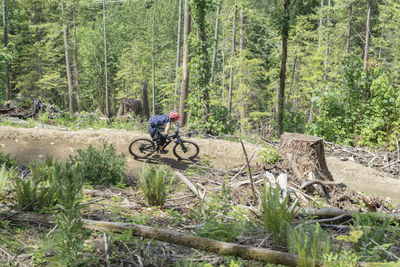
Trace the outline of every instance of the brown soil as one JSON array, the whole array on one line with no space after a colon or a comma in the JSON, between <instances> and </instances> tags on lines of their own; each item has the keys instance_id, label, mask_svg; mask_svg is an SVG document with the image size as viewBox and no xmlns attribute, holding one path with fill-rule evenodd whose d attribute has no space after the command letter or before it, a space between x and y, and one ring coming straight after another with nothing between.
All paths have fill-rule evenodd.
<instances>
[{"instance_id":1,"label":"brown soil","mask_svg":"<svg viewBox=\"0 0 400 267\"><path fill-rule=\"evenodd\" d=\"M90 129L75 131L65 131L53 129L35 128L19 128L0 126L0 141L1 151L17 156L19 161L26 162L43 158L50 155L59 160L67 160L70 155L76 155L78 149L84 149L90 145L97 146L104 144L113 144L119 153L124 153L127 157L127 173L134 176L141 169L143 162L133 159L128 152L128 144L137 137L149 137L145 134L123 130L107 129L96 130ZM384 198L389 198L394 201L400 201L400 181L392 178L371 168L365 167L352 161L342 161L333 157L327 157L327 165L332 174L335 181L344 183L354 190L366 193L370 195L378 195ZM209 155L213 166L218 169L228 169L242 165L245 161L240 143L231 142L223 140L191 138L184 138L196 142L200 148L200 160ZM176 160L171 151L173 147L169 147L170 152L165 155L155 155L153 159L178 169L186 169L190 163ZM244 143L249 157L261 150L262 146Z\"/></svg>"}]
</instances>

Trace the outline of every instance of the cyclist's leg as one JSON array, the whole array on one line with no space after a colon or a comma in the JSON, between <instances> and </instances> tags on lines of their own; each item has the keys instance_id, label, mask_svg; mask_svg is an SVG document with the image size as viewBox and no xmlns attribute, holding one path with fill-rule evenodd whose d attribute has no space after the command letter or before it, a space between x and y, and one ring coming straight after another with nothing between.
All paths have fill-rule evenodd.
<instances>
[{"instance_id":1,"label":"cyclist's leg","mask_svg":"<svg viewBox=\"0 0 400 267\"><path fill-rule=\"evenodd\" d=\"M148 127L148 132L153 140L154 140L154 136L156 131L156 129L151 126L150 124Z\"/></svg>"}]
</instances>

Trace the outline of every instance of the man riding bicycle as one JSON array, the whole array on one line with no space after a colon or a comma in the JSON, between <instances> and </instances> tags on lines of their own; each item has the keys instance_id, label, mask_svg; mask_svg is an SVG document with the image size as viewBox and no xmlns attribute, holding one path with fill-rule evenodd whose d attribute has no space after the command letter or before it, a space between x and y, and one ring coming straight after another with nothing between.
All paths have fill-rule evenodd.
<instances>
[{"instance_id":1,"label":"man riding bicycle","mask_svg":"<svg viewBox=\"0 0 400 267\"><path fill-rule=\"evenodd\" d=\"M170 129L171 123L180 120L180 116L177 112L173 111L171 112L170 112L168 116L166 115L156 115L150 118L149 121L148 131L153 140L158 140L158 142L160 146L160 152L163 153L167 153L168 151L164 149L164 145L166 142L167 137L168 139L168 133ZM161 133L163 130L164 134Z\"/></svg>"}]
</instances>

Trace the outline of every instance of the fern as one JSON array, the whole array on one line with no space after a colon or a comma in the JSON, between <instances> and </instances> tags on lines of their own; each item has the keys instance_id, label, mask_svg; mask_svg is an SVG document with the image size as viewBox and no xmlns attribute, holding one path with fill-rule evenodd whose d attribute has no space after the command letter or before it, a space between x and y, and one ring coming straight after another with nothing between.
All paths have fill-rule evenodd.
<instances>
[{"instance_id":1,"label":"fern","mask_svg":"<svg viewBox=\"0 0 400 267\"><path fill-rule=\"evenodd\" d=\"M139 173L139 188L143 194L147 201L149 205L163 207L165 203L167 196L171 190L174 179L170 178L171 177L170 173L161 166L155 168L151 168L148 164L144 164L141 173ZM169 182L167 181L170 177Z\"/></svg>"},{"instance_id":2,"label":"fern","mask_svg":"<svg viewBox=\"0 0 400 267\"><path fill-rule=\"evenodd\" d=\"M319 266L319 261L324 253L328 253L330 249L331 242L327 235L323 231L318 223L315 225L306 225L296 229L292 229L288 231L288 245L289 251L293 254L299 255L298 266L302 267L315 266Z\"/></svg>"},{"instance_id":3,"label":"fern","mask_svg":"<svg viewBox=\"0 0 400 267\"><path fill-rule=\"evenodd\" d=\"M281 203L280 198L280 189L277 185L276 189L271 187L267 188L267 186L265 182L262 194L261 212L262 212L264 224L268 232L272 233L275 238L279 241L286 241L288 229L290 228L290 224L295 216L297 211L297 205L293 205L290 209L288 205L289 199L289 194Z\"/></svg>"}]
</instances>

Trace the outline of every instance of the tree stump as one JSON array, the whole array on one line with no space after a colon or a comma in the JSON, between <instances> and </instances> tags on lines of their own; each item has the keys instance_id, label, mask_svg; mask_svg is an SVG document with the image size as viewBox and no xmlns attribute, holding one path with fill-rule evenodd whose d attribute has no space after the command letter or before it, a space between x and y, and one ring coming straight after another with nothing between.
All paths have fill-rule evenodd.
<instances>
[{"instance_id":1,"label":"tree stump","mask_svg":"<svg viewBox=\"0 0 400 267\"><path fill-rule=\"evenodd\" d=\"M143 111L142 108L142 104L140 100L132 99L122 99L120 105L117 115L117 117L118 117L122 116L131 112L133 112L137 115L142 115Z\"/></svg>"},{"instance_id":2,"label":"tree stump","mask_svg":"<svg viewBox=\"0 0 400 267\"><path fill-rule=\"evenodd\" d=\"M284 159L286 158L291 167L298 184L301 184L301 188L312 192L317 190L320 195L328 200L328 196L334 184L332 175L328 169L325 159L323 138L311 136L295 133L284 133L281 137L278 151Z\"/></svg>"}]
</instances>

